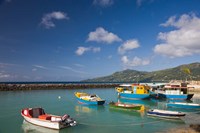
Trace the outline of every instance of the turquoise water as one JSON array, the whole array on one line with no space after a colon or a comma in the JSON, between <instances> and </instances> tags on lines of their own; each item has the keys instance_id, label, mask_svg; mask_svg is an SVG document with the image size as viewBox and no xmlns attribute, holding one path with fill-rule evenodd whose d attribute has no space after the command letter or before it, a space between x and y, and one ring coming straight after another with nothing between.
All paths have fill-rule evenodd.
<instances>
[{"instance_id":1,"label":"turquoise water","mask_svg":"<svg viewBox=\"0 0 200 133\"><path fill-rule=\"evenodd\" d=\"M43 90L21 91L16 91L0 92L0 133L43 133L47 132L58 133L95 133L111 132L118 133L124 132L129 133L146 133L163 132L171 128L177 128L182 127L187 125L184 121L180 120L170 120L148 117L145 112L142 113L131 111L109 108L108 102L120 100L122 102L127 102L143 104L147 108L153 108L168 109L165 105L166 101L148 100L131 100L117 99L117 95L114 88L108 88L106 89L93 89L75 90L77 89L69 90ZM46 113L61 115L68 114L72 117L78 122L77 126L60 130L60 131L48 129L40 127L24 122L22 117L20 114L21 109L27 107L43 107ZM74 94L75 91L80 91L90 93L98 94L102 98L108 100L104 106L94 106L80 105L76 100ZM179 110L182 111L186 111L191 114L195 110ZM200 100L196 99L194 101L199 103ZM199 112L196 109L195 112ZM200 116L198 113L196 116ZM59 99L58 97L62 97Z\"/></svg>"}]
</instances>

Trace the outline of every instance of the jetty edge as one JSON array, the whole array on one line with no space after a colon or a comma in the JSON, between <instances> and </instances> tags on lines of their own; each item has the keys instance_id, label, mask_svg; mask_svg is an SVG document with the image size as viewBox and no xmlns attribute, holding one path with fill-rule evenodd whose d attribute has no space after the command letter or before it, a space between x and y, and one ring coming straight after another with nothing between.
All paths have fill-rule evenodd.
<instances>
[{"instance_id":1,"label":"jetty edge","mask_svg":"<svg viewBox=\"0 0 200 133\"><path fill-rule=\"evenodd\" d=\"M14 83L15 84L0 83L0 91L12 91L29 90L48 90L65 89L81 89L98 88L114 88L120 85L117 83L82 83L68 84L62 83L64 84L47 84L49 83L40 84L34 83L30 84Z\"/></svg>"}]
</instances>

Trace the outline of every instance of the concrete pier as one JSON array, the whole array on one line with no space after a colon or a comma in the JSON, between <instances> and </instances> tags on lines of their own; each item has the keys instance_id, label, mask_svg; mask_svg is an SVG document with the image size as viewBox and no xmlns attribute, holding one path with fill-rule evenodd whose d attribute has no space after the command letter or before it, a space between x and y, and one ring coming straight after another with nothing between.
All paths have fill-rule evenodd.
<instances>
[{"instance_id":1,"label":"concrete pier","mask_svg":"<svg viewBox=\"0 0 200 133\"><path fill-rule=\"evenodd\" d=\"M115 83L117 84L110 83L112 84L107 83L103 84L93 84L87 83L89 84L85 83L87 84L0 84L0 91L10 91L27 90L41 90L58 89L84 89L88 88L86 89L95 88L113 88L119 86L119 84Z\"/></svg>"}]
</instances>

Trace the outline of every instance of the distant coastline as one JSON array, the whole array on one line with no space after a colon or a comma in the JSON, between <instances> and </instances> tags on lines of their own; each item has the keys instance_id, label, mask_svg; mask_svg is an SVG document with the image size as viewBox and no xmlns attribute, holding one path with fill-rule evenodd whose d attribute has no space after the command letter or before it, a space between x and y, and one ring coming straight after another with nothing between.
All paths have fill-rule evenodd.
<instances>
[{"instance_id":1,"label":"distant coastline","mask_svg":"<svg viewBox=\"0 0 200 133\"><path fill-rule=\"evenodd\" d=\"M20 82L16 81L17 82L12 81L14 82L0 82L0 86L2 84L113 84L111 83L115 84L119 84L124 83L126 82L91 82L77 81L18 81Z\"/></svg>"}]
</instances>

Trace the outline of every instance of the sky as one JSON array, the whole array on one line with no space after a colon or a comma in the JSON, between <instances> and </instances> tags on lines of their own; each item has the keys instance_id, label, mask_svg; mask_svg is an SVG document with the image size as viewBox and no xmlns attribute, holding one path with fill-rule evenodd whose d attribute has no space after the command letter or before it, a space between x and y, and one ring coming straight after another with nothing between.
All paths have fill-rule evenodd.
<instances>
[{"instance_id":1,"label":"sky","mask_svg":"<svg viewBox=\"0 0 200 133\"><path fill-rule=\"evenodd\" d=\"M196 62L200 62L200 0L0 0L0 82L33 81L77 81L109 75L115 72L129 69L150 72L175 67L183 64L187 64Z\"/></svg>"}]
</instances>

